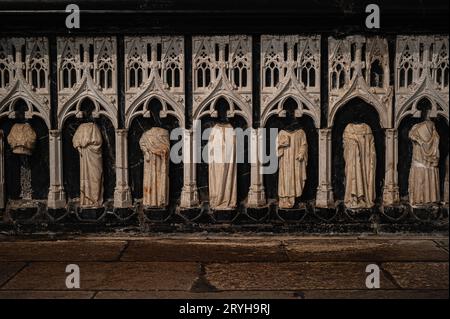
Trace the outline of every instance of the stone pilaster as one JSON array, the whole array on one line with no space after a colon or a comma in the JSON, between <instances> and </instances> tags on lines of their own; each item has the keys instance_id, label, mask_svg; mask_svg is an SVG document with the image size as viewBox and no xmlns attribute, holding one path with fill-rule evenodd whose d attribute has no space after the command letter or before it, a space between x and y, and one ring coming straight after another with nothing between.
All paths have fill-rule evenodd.
<instances>
[{"instance_id":1,"label":"stone pilaster","mask_svg":"<svg viewBox=\"0 0 450 319\"><path fill-rule=\"evenodd\" d=\"M385 175L383 193L383 204L387 206L395 205L399 202L399 198L398 175L397 171L398 155L398 146L397 129L386 129L385 143L386 147L385 150L386 154L385 159Z\"/></svg>"},{"instance_id":2,"label":"stone pilaster","mask_svg":"<svg viewBox=\"0 0 450 319\"><path fill-rule=\"evenodd\" d=\"M199 202L198 193L196 182L196 165L197 161L195 159L197 158L196 151L196 145L192 130L184 129L183 134L183 165L184 169L183 180L184 180L183 185L181 196L181 201L180 206L183 208L190 208L198 206Z\"/></svg>"},{"instance_id":3,"label":"stone pilaster","mask_svg":"<svg viewBox=\"0 0 450 319\"><path fill-rule=\"evenodd\" d=\"M62 149L61 130L49 130L49 156L50 178L50 184L48 196L48 208L57 209L64 208L66 204L66 198L63 185L63 166Z\"/></svg>"},{"instance_id":4,"label":"stone pilaster","mask_svg":"<svg viewBox=\"0 0 450 319\"><path fill-rule=\"evenodd\" d=\"M317 193L316 198L316 206L320 208L329 208L334 206L333 192L331 178L332 155L331 152L331 129L326 128L324 129L319 129L319 150L318 154L319 160L319 177Z\"/></svg>"},{"instance_id":5,"label":"stone pilaster","mask_svg":"<svg viewBox=\"0 0 450 319\"><path fill-rule=\"evenodd\" d=\"M128 185L128 168L127 135L128 130L124 129L116 129L116 184L114 192L114 208L126 208L132 206L132 201L130 189Z\"/></svg>"},{"instance_id":6,"label":"stone pilaster","mask_svg":"<svg viewBox=\"0 0 450 319\"><path fill-rule=\"evenodd\" d=\"M251 128L250 149L250 159L251 167L250 176L251 180L250 187L248 195L248 206L253 208L257 208L265 205L266 203L265 192L263 184L263 179L260 158L261 160L262 140L262 129L260 128L257 129Z\"/></svg>"}]
</instances>

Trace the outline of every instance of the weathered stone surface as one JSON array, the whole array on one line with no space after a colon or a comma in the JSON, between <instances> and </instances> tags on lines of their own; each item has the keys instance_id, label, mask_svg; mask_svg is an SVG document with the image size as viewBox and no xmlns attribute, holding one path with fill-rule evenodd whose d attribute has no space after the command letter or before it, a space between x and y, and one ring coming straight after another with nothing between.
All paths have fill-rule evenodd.
<instances>
[{"instance_id":1,"label":"weathered stone surface","mask_svg":"<svg viewBox=\"0 0 450 319\"><path fill-rule=\"evenodd\" d=\"M25 263L21 262L0 262L0 287L9 279L21 269L25 266Z\"/></svg>"},{"instance_id":2,"label":"weathered stone surface","mask_svg":"<svg viewBox=\"0 0 450 319\"><path fill-rule=\"evenodd\" d=\"M368 261L372 262L383 261L448 261L448 253L439 247L431 240L377 240L339 239L301 239L297 240L290 240L284 241L288 257L290 261Z\"/></svg>"},{"instance_id":3,"label":"weathered stone surface","mask_svg":"<svg viewBox=\"0 0 450 319\"><path fill-rule=\"evenodd\" d=\"M0 242L0 261L68 261L72 262L81 261L110 261L117 260L126 243L125 241L117 240L103 240L99 241L93 240L86 241L80 240L73 241L65 240L60 241L22 241Z\"/></svg>"},{"instance_id":4,"label":"weathered stone surface","mask_svg":"<svg viewBox=\"0 0 450 319\"><path fill-rule=\"evenodd\" d=\"M126 262L108 263L87 263L83 262L78 264L80 268L80 289L87 290L189 290L198 273L198 266L194 263L169 263L165 262L157 263L130 263ZM65 270L67 263L59 262L36 262L27 267L6 284L2 289L11 290L27 290L31 289L48 290L66 290L65 282L67 274Z\"/></svg>"},{"instance_id":5,"label":"weathered stone surface","mask_svg":"<svg viewBox=\"0 0 450 319\"><path fill-rule=\"evenodd\" d=\"M39 291L33 290L29 291L23 290L20 291L16 290L11 290L9 291L0 291L0 299L90 299L94 296L95 292L91 291L68 290L62 291Z\"/></svg>"},{"instance_id":6,"label":"weathered stone surface","mask_svg":"<svg viewBox=\"0 0 450 319\"><path fill-rule=\"evenodd\" d=\"M227 261L227 262L240 261L287 261L287 257L283 252L279 242L275 241L251 240L244 240L240 241L234 240L172 240L139 241L130 241L129 246L122 256L121 260L126 261L188 261L214 262Z\"/></svg>"},{"instance_id":7,"label":"weathered stone surface","mask_svg":"<svg viewBox=\"0 0 450 319\"><path fill-rule=\"evenodd\" d=\"M229 291L205 293L197 293L177 291L101 291L94 297L100 299L270 299L291 299L296 298L293 292L285 291Z\"/></svg>"},{"instance_id":8,"label":"weathered stone surface","mask_svg":"<svg viewBox=\"0 0 450 319\"><path fill-rule=\"evenodd\" d=\"M293 291L227 291L211 293L194 293L175 291L102 291L98 292L94 297L98 299L447 299L449 295L448 290L384 290L380 289L370 290L315 290Z\"/></svg>"},{"instance_id":9,"label":"weathered stone surface","mask_svg":"<svg viewBox=\"0 0 450 319\"><path fill-rule=\"evenodd\" d=\"M448 277L449 270L448 263L424 262L416 262L412 263L389 263L383 264L383 268L391 274L396 282L404 289L448 289L449 285L449 275Z\"/></svg>"},{"instance_id":10,"label":"weathered stone surface","mask_svg":"<svg viewBox=\"0 0 450 319\"><path fill-rule=\"evenodd\" d=\"M304 299L375 299L448 299L449 295L448 290L394 290L372 289L368 289L364 290L310 290L302 292ZM297 291L297 295L302 293Z\"/></svg>"},{"instance_id":11,"label":"weathered stone surface","mask_svg":"<svg viewBox=\"0 0 450 319\"><path fill-rule=\"evenodd\" d=\"M365 282L367 274L365 270L367 263L333 262L290 262L288 263L233 263L225 265L221 264L212 264L206 266L206 277L213 286L220 290L292 290L315 289L366 289ZM380 280L382 289L391 289L395 287L391 281L382 274Z\"/></svg>"},{"instance_id":12,"label":"weathered stone surface","mask_svg":"<svg viewBox=\"0 0 450 319\"><path fill-rule=\"evenodd\" d=\"M449 248L449 239L437 239L439 240L435 240L436 244L440 247L444 249L448 252Z\"/></svg>"}]
</instances>

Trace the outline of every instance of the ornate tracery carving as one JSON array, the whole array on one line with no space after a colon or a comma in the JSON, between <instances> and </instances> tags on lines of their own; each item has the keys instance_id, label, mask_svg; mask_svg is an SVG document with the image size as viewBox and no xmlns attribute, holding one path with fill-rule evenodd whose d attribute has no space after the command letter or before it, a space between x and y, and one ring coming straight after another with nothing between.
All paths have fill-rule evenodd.
<instances>
[{"instance_id":1,"label":"ornate tracery carving","mask_svg":"<svg viewBox=\"0 0 450 319\"><path fill-rule=\"evenodd\" d=\"M335 114L339 108L354 97L359 97L375 107L380 115L381 125L386 128L391 126L392 88L389 84L389 53L387 40L379 37L350 36L343 39L339 39L329 38L329 86L329 97L328 126L332 126Z\"/></svg>"},{"instance_id":2,"label":"ornate tracery carving","mask_svg":"<svg viewBox=\"0 0 450 319\"><path fill-rule=\"evenodd\" d=\"M316 127L320 127L320 36L300 37L302 36L283 36L263 35L261 38L261 101L261 113L263 126L269 117L275 114L279 116L285 116L285 111L283 111L283 102L291 96L297 103L298 107L296 111L296 116L300 117L304 113L310 116L314 120Z\"/></svg>"},{"instance_id":3,"label":"ornate tracery carving","mask_svg":"<svg viewBox=\"0 0 450 319\"><path fill-rule=\"evenodd\" d=\"M73 115L80 117L84 116L80 108L81 103L83 99L89 98L94 102L95 108L92 116L97 117L102 114L108 117L116 128L117 126L117 100L116 41L114 37L97 38L64 38L57 38L58 54L58 126L61 127L65 119Z\"/></svg>"},{"instance_id":4,"label":"ornate tracery carving","mask_svg":"<svg viewBox=\"0 0 450 319\"><path fill-rule=\"evenodd\" d=\"M46 38L4 38L0 39L0 117L4 116L15 117L15 106L17 101L21 99L26 102L27 108L25 114L26 118L37 116L43 119L47 126L50 127L50 122L49 115L50 111L49 98L49 69L48 42Z\"/></svg>"},{"instance_id":5,"label":"ornate tracery carving","mask_svg":"<svg viewBox=\"0 0 450 319\"><path fill-rule=\"evenodd\" d=\"M431 111L430 116L434 117L440 114L448 119L449 105L449 44L448 37L442 36L398 36L396 43L396 68L395 77L396 95L395 118L395 126L398 127L402 119L407 115L420 116L420 111L417 110L417 104L423 97L427 97L431 103Z\"/></svg>"},{"instance_id":6,"label":"ornate tracery carving","mask_svg":"<svg viewBox=\"0 0 450 319\"><path fill-rule=\"evenodd\" d=\"M251 37L240 35L235 36L193 37L193 89L194 101L193 105L194 113L194 119L199 118L205 114L209 114L214 117L216 114L214 107L218 99L222 97L228 101L230 108L228 111L228 116L241 115L246 119L247 123L251 123L252 82L251 53Z\"/></svg>"},{"instance_id":7,"label":"ornate tracery carving","mask_svg":"<svg viewBox=\"0 0 450 319\"><path fill-rule=\"evenodd\" d=\"M126 70L125 74L126 88L126 121L125 126L128 127L135 116L140 115L146 117L150 116L150 112L148 108L149 101L154 98L159 99L162 105L162 109L160 114L163 118L169 114L174 115L179 121L181 126L184 126L184 38L179 37L125 37L125 64Z\"/></svg>"}]
</instances>

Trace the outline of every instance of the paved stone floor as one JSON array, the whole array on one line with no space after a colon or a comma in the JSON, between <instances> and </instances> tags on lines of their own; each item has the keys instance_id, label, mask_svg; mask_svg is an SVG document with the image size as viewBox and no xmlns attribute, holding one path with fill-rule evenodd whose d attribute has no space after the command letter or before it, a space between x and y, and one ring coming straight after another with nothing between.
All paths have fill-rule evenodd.
<instances>
[{"instance_id":1,"label":"paved stone floor","mask_svg":"<svg viewBox=\"0 0 450 319\"><path fill-rule=\"evenodd\" d=\"M28 238L0 237L0 298L216 298L442 298L448 298L448 237L438 236L399 236L325 237L212 235L196 234L141 237L117 236L86 236L51 239L47 237ZM81 289L67 289L65 283L67 274L65 270L67 264L76 264L80 266L81 280ZM365 285L367 264L376 263L381 269L380 289L367 289Z\"/></svg>"}]
</instances>

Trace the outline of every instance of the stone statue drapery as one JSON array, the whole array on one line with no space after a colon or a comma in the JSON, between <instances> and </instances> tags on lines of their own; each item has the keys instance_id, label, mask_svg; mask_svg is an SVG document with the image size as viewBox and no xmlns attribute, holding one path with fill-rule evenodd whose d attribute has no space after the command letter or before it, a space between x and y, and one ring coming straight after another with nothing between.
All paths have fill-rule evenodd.
<instances>
[{"instance_id":1,"label":"stone statue drapery","mask_svg":"<svg viewBox=\"0 0 450 319\"><path fill-rule=\"evenodd\" d=\"M10 145L14 154L31 155L37 138L37 136L34 130L29 123L17 123L13 125L7 138L8 142Z\"/></svg>"},{"instance_id":2,"label":"stone statue drapery","mask_svg":"<svg viewBox=\"0 0 450 319\"><path fill-rule=\"evenodd\" d=\"M36 142L37 137L36 133L32 127L29 123L17 123L13 125L7 138L9 144L14 154L20 155L19 162L20 160L20 184L21 192L20 197L23 199L32 199L31 172L31 165L29 156L31 156Z\"/></svg>"},{"instance_id":3,"label":"stone statue drapery","mask_svg":"<svg viewBox=\"0 0 450 319\"><path fill-rule=\"evenodd\" d=\"M305 132L302 129L291 132L281 130L278 135L277 140L277 155L279 158L279 170L278 185L279 207L282 208L291 208L294 206L296 197L300 197L302 193L307 175L306 173L306 169L308 158L308 146Z\"/></svg>"},{"instance_id":4,"label":"stone statue drapery","mask_svg":"<svg viewBox=\"0 0 450 319\"><path fill-rule=\"evenodd\" d=\"M411 166L409 177L409 200L411 205L415 206L439 202L440 193L439 180L439 137L434 124L430 119L413 126L410 131L409 137L413 144L413 150Z\"/></svg>"},{"instance_id":5,"label":"stone statue drapery","mask_svg":"<svg viewBox=\"0 0 450 319\"><path fill-rule=\"evenodd\" d=\"M162 128L154 127L144 133L139 142L140 147L144 155L143 197L143 205L152 207L163 208L168 205L169 195L169 165L170 145L169 132Z\"/></svg>"},{"instance_id":6,"label":"stone statue drapery","mask_svg":"<svg viewBox=\"0 0 450 319\"><path fill-rule=\"evenodd\" d=\"M103 179L102 146L102 136L99 129L95 123L83 123L77 129L73 137L73 146L78 150L80 157L80 206L87 208L97 208L102 206L103 200Z\"/></svg>"},{"instance_id":7,"label":"stone statue drapery","mask_svg":"<svg viewBox=\"0 0 450 319\"><path fill-rule=\"evenodd\" d=\"M345 168L345 193L344 202L346 207L354 209L370 208L374 206L375 192L376 153L373 134L370 127L366 124L348 124L343 133Z\"/></svg>"},{"instance_id":8,"label":"stone statue drapery","mask_svg":"<svg viewBox=\"0 0 450 319\"><path fill-rule=\"evenodd\" d=\"M211 131L208 142L208 148L209 164L208 168L209 176L209 201L211 209L221 210L232 209L236 207L237 203L237 175L236 152L236 139L233 127L229 124L216 124Z\"/></svg>"}]
</instances>

